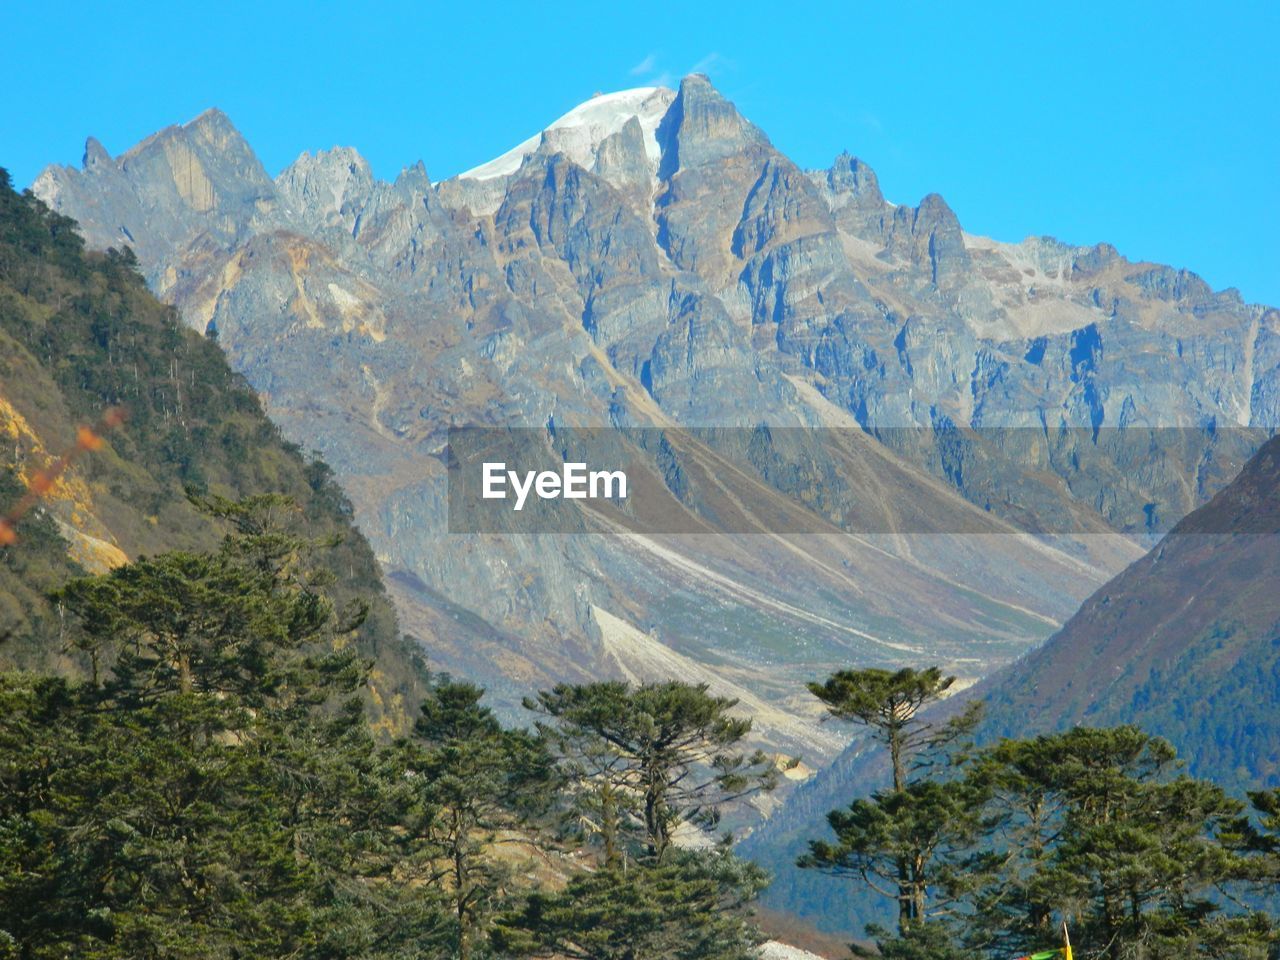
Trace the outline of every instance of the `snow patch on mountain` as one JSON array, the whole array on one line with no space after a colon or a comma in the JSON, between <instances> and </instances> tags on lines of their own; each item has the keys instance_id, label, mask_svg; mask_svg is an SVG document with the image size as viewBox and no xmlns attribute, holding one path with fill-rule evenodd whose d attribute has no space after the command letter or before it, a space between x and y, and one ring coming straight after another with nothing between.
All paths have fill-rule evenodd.
<instances>
[{"instance_id":1,"label":"snow patch on mountain","mask_svg":"<svg viewBox=\"0 0 1280 960\"><path fill-rule=\"evenodd\" d=\"M767 941L759 946L758 953L761 960L823 960L817 954L777 941Z\"/></svg>"},{"instance_id":2,"label":"snow patch on mountain","mask_svg":"<svg viewBox=\"0 0 1280 960\"><path fill-rule=\"evenodd\" d=\"M644 133L645 150L650 162L656 165L660 155L660 147L655 136L658 126L676 96L674 91L661 87L641 87L596 96L574 108L541 131L500 156L458 175L458 179L488 180L509 175L517 171L526 156L535 152L545 135L554 135L555 148L580 165L590 169L600 142L620 130L632 116L637 118Z\"/></svg>"}]
</instances>

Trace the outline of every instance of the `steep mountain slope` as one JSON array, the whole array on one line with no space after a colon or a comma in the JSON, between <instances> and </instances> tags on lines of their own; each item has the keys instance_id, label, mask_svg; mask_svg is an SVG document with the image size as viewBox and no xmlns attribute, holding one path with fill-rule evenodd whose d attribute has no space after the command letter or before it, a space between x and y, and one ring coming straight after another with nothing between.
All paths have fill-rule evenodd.
<instances>
[{"instance_id":1,"label":"steep mountain slope","mask_svg":"<svg viewBox=\"0 0 1280 960\"><path fill-rule=\"evenodd\" d=\"M987 713L977 735L980 742L1086 725L1136 724L1171 741L1192 772L1243 789L1280 785L1280 566L1280 437L1266 442L1235 480L1204 506L1185 517L1156 547L1094 593L1058 633L1040 647L963 694L956 702L975 696L987 700ZM791 866L808 839L825 835L824 814L884 780L878 751L860 742L790 799L787 808L747 841L746 850L778 872L768 902L821 921L827 927L857 932L868 915L868 900Z\"/></svg>"},{"instance_id":2,"label":"steep mountain slope","mask_svg":"<svg viewBox=\"0 0 1280 960\"><path fill-rule=\"evenodd\" d=\"M642 89L594 99L492 163L434 185L420 163L386 184L349 147L305 155L272 180L225 116L215 111L160 132L114 159L90 140L82 169L48 168L33 187L54 208L80 218L91 246L132 245L154 290L196 328L216 333L286 436L332 462L390 578L402 618L412 631L435 634L434 659L484 680L509 704L535 684L607 673L674 670L684 656L785 711L788 723L761 726L767 740L820 762L834 753L840 737L821 725L799 682L839 665L940 661L972 681L1050 634L1091 590L1141 552L1122 535L1157 531L1213 494L1280 419L1280 316L1169 268L1127 261L1109 247L1075 248L1042 238L1011 246L966 235L940 196L910 208L885 201L867 164L842 154L828 171L802 172L701 76L672 91ZM547 435L571 427L658 428L682 439L647 448L622 431L613 441L668 490L666 529L576 536L449 532L444 457L450 425L534 427ZM795 458L752 442L758 426L807 430L815 440ZM708 426L743 428L707 441L681 432ZM745 503L728 524L716 506ZM670 650L661 658L637 634Z\"/></svg>"},{"instance_id":3,"label":"steep mountain slope","mask_svg":"<svg viewBox=\"0 0 1280 960\"><path fill-rule=\"evenodd\" d=\"M1133 722L1170 739L1195 772L1249 787L1280 786L1280 562L1280 440L1269 440L1236 479L1203 507L1184 518L1158 546L1095 593L1051 640L978 689L991 705L985 729L993 737L1027 729L1028 716L1036 729Z\"/></svg>"},{"instance_id":4,"label":"steep mountain slope","mask_svg":"<svg viewBox=\"0 0 1280 960\"><path fill-rule=\"evenodd\" d=\"M73 223L29 196L18 196L0 169L0 491L0 512L9 511L39 472L76 445L77 427L95 423L109 406L126 408L127 423L103 436L103 446L70 468L17 528L17 543L0 547L0 667L74 672L81 666L62 644L60 618L46 595L72 574L103 571L133 558L166 550L212 548L220 536L214 523L190 504L185 490L195 488L230 496L279 491L297 499L311 536L342 538L327 560L336 576L335 597L341 602L359 595L371 603L371 614L354 641L376 664L370 695L378 723L400 730L411 717L422 675L419 653L402 639L368 544L351 523L351 508L322 461L307 463L267 420L251 390L231 371L217 345L181 326L173 310L150 296L128 255L86 253Z\"/></svg>"}]
</instances>

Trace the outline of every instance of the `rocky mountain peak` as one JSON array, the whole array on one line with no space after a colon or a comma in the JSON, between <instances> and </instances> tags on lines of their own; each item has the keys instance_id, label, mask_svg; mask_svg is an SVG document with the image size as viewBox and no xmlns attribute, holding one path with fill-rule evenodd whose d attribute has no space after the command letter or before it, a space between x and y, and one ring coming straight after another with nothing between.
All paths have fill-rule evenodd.
<instances>
[{"instance_id":1,"label":"rocky mountain peak","mask_svg":"<svg viewBox=\"0 0 1280 960\"><path fill-rule=\"evenodd\" d=\"M844 195L855 200L877 204L883 203L884 199L880 189L877 175L871 167L858 158L845 151L840 154L826 173L826 182L832 193L838 196Z\"/></svg>"},{"instance_id":2,"label":"rocky mountain peak","mask_svg":"<svg viewBox=\"0 0 1280 960\"><path fill-rule=\"evenodd\" d=\"M711 163L750 150L770 147L768 137L740 114L732 102L724 98L705 75L693 74L682 80L678 93L658 132L664 150L660 175L665 178L681 170Z\"/></svg>"},{"instance_id":3,"label":"rocky mountain peak","mask_svg":"<svg viewBox=\"0 0 1280 960\"><path fill-rule=\"evenodd\" d=\"M166 127L113 159L97 139L87 139L81 172L69 166L48 166L31 186L55 211L75 213L87 203L103 206L97 218L81 218L85 237L92 247L131 246L144 262L157 262L201 236L210 242L228 244L247 230L250 222L273 209L276 188L249 145L223 112L214 108L183 124ZM159 276L151 278L160 287Z\"/></svg>"},{"instance_id":4,"label":"rocky mountain peak","mask_svg":"<svg viewBox=\"0 0 1280 960\"><path fill-rule=\"evenodd\" d=\"M352 147L335 147L331 149L303 153L275 179L276 187L306 221L318 225L341 226L348 231L352 230L361 210L367 203L374 189L375 181L369 163Z\"/></svg>"},{"instance_id":5,"label":"rocky mountain peak","mask_svg":"<svg viewBox=\"0 0 1280 960\"><path fill-rule=\"evenodd\" d=\"M886 249L893 255L908 258L914 265L929 270L931 282L938 287L953 285L963 280L972 266L958 218L940 194L932 193L925 196L916 208L899 207L895 209L892 231Z\"/></svg>"},{"instance_id":6,"label":"rocky mountain peak","mask_svg":"<svg viewBox=\"0 0 1280 960\"><path fill-rule=\"evenodd\" d=\"M611 170L606 178L625 191L636 179L636 168L643 165L648 180L656 175L661 153L657 131L676 95L674 91L661 87L642 87L605 94L597 94L575 107L542 130L499 156L442 182L439 186L441 196L449 206L469 208L475 214L493 215L501 205L506 184L512 180L526 159L535 154L562 154L586 170ZM635 156L633 135L623 133L633 119L639 128L640 159ZM610 154L601 165L599 158L602 148ZM626 160L618 153L620 149L634 154ZM612 138L622 133L622 141Z\"/></svg>"},{"instance_id":7,"label":"rocky mountain peak","mask_svg":"<svg viewBox=\"0 0 1280 960\"><path fill-rule=\"evenodd\" d=\"M197 135L216 140L233 137L242 139L238 130L224 111L215 106L208 108L179 128Z\"/></svg>"},{"instance_id":8,"label":"rocky mountain peak","mask_svg":"<svg viewBox=\"0 0 1280 960\"><path fill-rule=\"evenodd\" d=\"M596 154L595 173L624 192L639 190L647 186L655 172L647 155L644 130L637 117L633 116L616 132L611 134L600 143Z\"/></svg>"},{"instance_id":9,"label":"rocky mountain peak","mask_svg":"<svg viewBox=\"0 0 1280 960\"><path fill-rule=\"evenodd\" d=\"M87 171L102 165L110 164L112 159L109 153L101 143L95 138L91 136L86 139L82 161L82 167Z\"/></svg>"},{"instance_id":10,"label":"rocky mountain peak","mask_svg":"<svg viewBox=\"0 0 1280 960\"><path fill-rule=\"evenodd\" d=\"M659 151L654 133L676 95L672 90L660 87L642 87L593 96L554 121L541 131L494 159L459 174L458 179L483 180L508 176L516 172L525 157L534 152L545 139L584 168L591 168L599 146L609 135L620 131L633 116L647 135L646 153L655 164Z\"/></svg>"},{"instance_id":11,"label":"rocky mountain peak","mask_svg":"<svg viewBox=\"0 0 1280 960\"><path fill-rule=\"evenodd\" d=\"M154 165L162 164L170 169L177 190L199 210L202 206L199 195L203 186L201 177L207 178L214 193L223 195L232 203L243 198L246 192L261 194L271 192L271 180L247 141L224 112L215 107L206 110L187 123L168 127L122 154L117 161L126 172L133 169L140 177L154 172Z\"/></svg>"},{"instance_id":12,"label":"rocky mountain peak","mask_svg":"<svg viewBox=\"0 0 1280 960\"><path fill-rule=\"evenodd\" d=\"M431 192L432 185L424 162L420 160L401 170L394 183L394 187L398 190L424 195Z\"/></svg>"},{"instance_id":13,"label":"rocky mountain peak","mask_svg":"<svg viewBox=\"0 0 1280 960\"><path fill-rule=\"evenodd\" d=\"M959 229L959 222L955 214L940 194L930 193L923 198L914 213L914 222L918 232L940 228L949 229Z\"/></svg>"}]
</instances>

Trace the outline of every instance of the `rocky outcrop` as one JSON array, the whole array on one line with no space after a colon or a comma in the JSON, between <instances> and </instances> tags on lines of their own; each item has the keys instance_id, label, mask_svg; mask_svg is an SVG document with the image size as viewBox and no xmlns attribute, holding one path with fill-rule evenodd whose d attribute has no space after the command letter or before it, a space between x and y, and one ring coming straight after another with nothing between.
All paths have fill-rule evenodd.
<instances>
[{"instance_id":1,"label":"rocky outcrop","mask_svg":"<svg viewBox=\"0 0 1280 960\"><path fill-rule=\"evenodd\" d=\"M113 160L96 140L87 140L83 170L51 166L39 176L31 188L56 210L80 210L102 204L95 216L85 216L82 225L87 242L96 247L131 246L146 265L171 264L173 251L204 243L225 247L248 235L250 225L270 219L278 200L274 186L249 146L222 112L212 108L185 125L166 128ZM150 277L155 286L164 287L169 278L151 272Z\"/></svg>"}]
</instances>

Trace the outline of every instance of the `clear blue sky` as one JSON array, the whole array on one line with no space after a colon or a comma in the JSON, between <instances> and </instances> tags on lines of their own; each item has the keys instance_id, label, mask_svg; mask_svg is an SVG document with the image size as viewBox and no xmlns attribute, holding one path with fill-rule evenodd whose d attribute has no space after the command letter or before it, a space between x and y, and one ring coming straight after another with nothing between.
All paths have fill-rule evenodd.
<instances>
[{"instance_id":1,"label":"clear blue sky","mask_svg":"<svg viewBox=\"0 0 1280 960\"><path fill-rule=\"evenodd\" d=\"M303 149L356 145L384 178L420 157L437 180L501 153L589 95L702 71L801 166L824 167L845 147L873 165L890 200L913 203L930 190L943 194L968 230L1011 241L1042 232L1074 243L1113 242L1127 255L1192 268L1216 287L1237 286L1248 300L1280 304L1280 4L1272 2L993 2L693 3L460 3L294 4L10 4L0 11L0 162L25 186L46 162L78 163L86 134L96 135L114 155L155 130L217 105L230 115L274 175Z\"/></svg>"}]
</instances>

